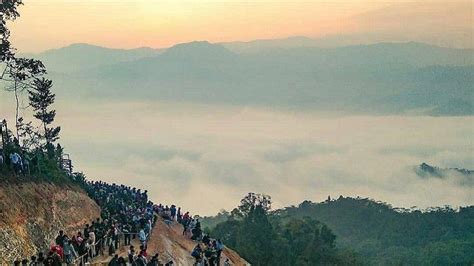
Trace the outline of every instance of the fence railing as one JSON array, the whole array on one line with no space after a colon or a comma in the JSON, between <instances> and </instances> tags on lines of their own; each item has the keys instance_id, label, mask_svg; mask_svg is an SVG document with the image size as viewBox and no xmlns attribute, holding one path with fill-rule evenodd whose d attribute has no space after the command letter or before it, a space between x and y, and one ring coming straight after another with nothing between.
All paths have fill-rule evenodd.
<instances>
[{"instance_id":1,"label":"fence railing","mask_svg":"<svg viewBox=\"0 0 474 266\"><path fill-rule=\"evenodd\" d=\"M125 236L128 235L132 238L134 236L138 237L140 233L126 233L120 232L115 243L113 237L105 236L99 239L93 244L88 246L87 252L86 252L78 257L73 261L72 265L85 265L89 263L99 256L106 254L106 250L105 249L111 245L114 245L114 249L116 250L125 245ZM147 236L146 242L148 241L152 234L152 229Z\"/></svg>"},{"instance_id":2,"label":"fence railing","mask_svg":"<svg viewBox=\"0 0 474 266\"><path fill-rule=\"evenodd\" d=\"M94 259L107 253L106 248L111 245L117 245L113 248L116 250L125 245L125 236L128 235L130 236L130 240L134 239L139 238L139 233L133 232L129 233L119 232L118 237L115 244L113 238L109 236L105 236L97 239L94 244L88 245L86 252L83 254L77 254L79 255L71 260L73 261L68 263L66 260L66 254L64 254L63 261L64 261L63 265L72 265L79 266L90 265L94 264ZM168 251L166 251L166 254L160 254L162 255L166 255L165 264L171 261L175 262L176 261L172 254ZM154 226L153 225L150 231L147 236L146 241L148 242L153 234L153 230ZM159 214L158 217L162 217Z\"/></svg>"}]
</instances>

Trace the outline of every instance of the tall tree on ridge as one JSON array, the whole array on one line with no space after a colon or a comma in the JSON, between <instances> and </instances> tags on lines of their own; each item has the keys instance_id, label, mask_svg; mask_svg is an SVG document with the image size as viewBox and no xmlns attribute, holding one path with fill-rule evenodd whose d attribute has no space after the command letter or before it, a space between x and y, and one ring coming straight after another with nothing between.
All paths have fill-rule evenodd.
<instances>
[{"instance_id":1,"label":"tall tree on ridge","mask_svg":"<svg viewBox=\"0 0 474 266\"><path fill-rule=\"evenodd\" d=\"M49 110L55 99L55 95L51 91L52 85L52 81L44 78L38 78L34 80L32 89L28 90L29 96L30 104L35 112L34 117L40 120L43 126L44 132L42 136L48 149L52 146L55 141L59 139L59 133L61 129L59 126L55 127L50 126L54 121L56 113L55 109Z\"/></svg>"},{"instance_id":2,"label":"tall tree on ridge","mask_svg":"<svg viewBox=\"0 0 474 266\"><path fill-rule=\"evenodd\" d=\"M18 6L23 5L23 0L0 0L0 65L3 69L0 75L0 80L9 83L5 88L8 91L14 92L16 106L15 113L15 118L16 136L19 141L20 137L20 128L22 124L20 121L20 98L21 94L31 87L34 79L46 73L46 70L41 61L32 59L20 58L15 58L15 50L11 45L9 40L10 36L10 31L7 26L7 21L11 21L21 16L17 10Z\"/></svg>"},{"instance_id":3,"label":"tall tree on ridge","mask_svg":"<svg viewBox=\"0 0 474 266\"><path fill-rule=\"evenodd\" d=\"M42 62L37 60L32 59L20 58L15 58L7 62L6 71L7 77L4 77L4 81L10 82L10 86L6 86L6 90L14 93L16 106L15 113L15 123L17 135L17 138L20 142L20 114L21 102L20 104L22 94L29 88L32 88L34 84L33 83L35 79L45 74L46 74L46 70Z\"/></svg>"}]
</instances>

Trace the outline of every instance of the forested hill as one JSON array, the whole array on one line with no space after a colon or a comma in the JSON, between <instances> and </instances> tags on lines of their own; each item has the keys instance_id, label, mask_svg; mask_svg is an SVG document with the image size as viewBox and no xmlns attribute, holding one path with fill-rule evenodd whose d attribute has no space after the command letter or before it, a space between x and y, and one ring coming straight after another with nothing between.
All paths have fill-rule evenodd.
<instances>
[{"instance_id":1,"label":"forested hill","mask_svg":"<svg viewBox=\"0 0 474 266\"><path fill-rule=\"evenodd\" d=\"M418 210L395 209L386 204L368 199L340 197L336 200L319 203L304 202L297 207L290 207L276 212L280 217L297 217L310 216L328 225L338 237L338 243L342 246L350 247L363 256L375 263L380 264L404 263L415 264L423 263L445 265L456 263L474 262L474 253L472 249L474 245L474 206L462 208L458 211L448 208L435 208L423 212Z\"/></svg>"},{"instance_id":2,"label":"forested hill","mask_svg":"<svg viewBox=\"0 0 474 266\"><path fill-rule=\"evenodd\" d=\"M460 175L468 179L468 181L474 182L474 171L472 170L460 168L438 168L440 167L430 165L426 163L422 163L416 170L416 172L419 176L424 177L430 177L445 178L451 174L453 173L456 174Z\"/></svg>"},{"instance_id":3,"label":"forested hill","mask_svg":"<svg viewBox=\"0 0 474 266\"><path fill-rule=\"evenodd\" d=\"M364 264L387 265L401 264L416 265L472 265L474 261L474 206L454 210L448 207L442 208L434 208L422 211L394 208L387 204L369 199L340 197L336 200L328 200L320 203L304 202L299 205L271 212L271 220L278 220L281 224L305 217L310 217L323 223L336 235L337 245L342 249L355 251ZM222 212L220 217L221 221L224 215ZM216 228L223 227L218 224Z\"/></svg>"}]
</instances>

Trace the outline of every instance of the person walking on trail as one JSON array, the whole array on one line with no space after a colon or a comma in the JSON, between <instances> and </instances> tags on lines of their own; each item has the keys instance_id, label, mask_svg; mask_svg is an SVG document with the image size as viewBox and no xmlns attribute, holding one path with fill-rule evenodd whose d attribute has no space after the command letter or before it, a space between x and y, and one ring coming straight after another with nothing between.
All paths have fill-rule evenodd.
<instances>
[{"instance_id":1,"label":"person walking on trail","mask_svg":"<svg viewBox=\"0 0 474 266\"><path fill-rule=\"evenodd\" d=\"M135 262L137 266L147 266L147 260L145 256L143 251L140 251L139 255L138 256L135 261Z\"/></svg>"},{"instance_id":2,"label":"person walking on trail","mask_svg":"<svg viewBox=\"0 0 474 266\"><path fill-rule=\"evenodd\" d=\"M65 261L68 265L69 264L73 263L74 259L78 257L78 255L73 245L73 244L72 240L66 240L64 244L64 253Z\"/></svg>"},{"instance_id":3,"label":"person walking on trail","mask_svg":"<svg viewBox=\"0 0 474 266\"><path fill-rule=\"evenodd\" d=\"M30 175L30 158L27 153L23 154L22 166L23 172L24 174L29 175Z\"/></svg>"},{"instance_id":4,"label":"person walking on trail","mask_svg":"<svg viewBox=\"0 0 474 266\"><path fill-rule=\"evenodd\" d=\"M10 160L12 164L15 174L18 174L22 172L22 159L20 155L16 152L10 154Z\"/></svg>"},{"instance_id":5,"label":"person walking on trail","mask_svg":"<svg viewBox=\"0 0 474 266\"><path fill-rule=\"evenodd\" d=\"M175 219L177 210L175 205L172 205L170 209L170 213L171 217L170 217L171 219L169 220L174 221Z\"/></svg>"},{"instance_id":6,"label":"person walking on trail","mask_svg":"<svg viewBox=\"0 0 474 266\"><path fill-rule=\"evenodd\" d=\"M148 262L148 266L157 266L161 265L159 259L159 255L157 252L151 259L149 263Z\"/></svg>"},{"instance_id":7,"label":"person walking on trail","mask_svg":"<svg viewBox=\"0 0 474 266\"><path fill-rule=\"evenodd\" d=\"M191 254L192 257L195 258L195 264L193 265L197 265L201 262L202 258L202 249L200 245L201 244L197 244L193 250Z\"/></svg>"},{"instance_id":8,"label":"person walking on trail","mask_svg":"<svg viewBox=\"0 0 474 266\"><path fill-rule=\"evenodd\" d=\"M91 226L89 229L89 239L92 244L91 243L90 255L91 257L95 257L96 255L96 246L95 248L96 242L96 238L94 228Z\"/></svg>"},{"instance_id":9,"label":"person walking on trail","mask_svg":"<svg viewBox=\"0 0 474 266\"><path fill-rule=\"evenodd\" d=\"M130 245L131 239L131 226L129 224L125 224L122 229L122 231L124 235L124 245L126 246Z\"/></svg>"},{"instance_id":10,"label":"person walking on trail","mask_svg":"<svg viewBox=\"0 0 474 266\"><path fill-rule=\"evenodd\" d=\"M192 235L191 239L194 240L200 240L202 236L202 232L200 223L198 219L197 218L193 229L192 230Z\"/></svg>"},{"instance_id":11,"label":"person walking on trail","mask_svg":"<svg viewBox=\"0 0 474 266\"><path fill-rule=\"evenodd\" d=\"M135 257L135 251L134 246L131 245L129 250L128 253L128 260L129 264L133 264Z\"/></svg>"},{"instance_id":12,"label":"person walking on trail","mask_svg":"<svg viewBox=\"0 0 474 266\"><path fill-rule=\"evenodd\" d=\"M118 254L115 254L113 258L112 258L108 264L108 266L119 266L118 258Z\"/></svg>"},{"instance_id":13,"label":"person walking on trail","mask_svg":"<svg viewBox=\"0 0 474 266\"><path fill-rule=\"evenodd\" d=\"M56 245L63 247L64 246L64 242L66 238L66 236L64 234L63 230L60 230L58 235L55 240Z\"/></svg>"},{"instance_id":14,"label":"person walking on trail","mask_svg":"<svg viewBox=\"0 0 474 266\"><path fill-rule=\"evenodd\" d=\"M147 236L143 228L142 228L139 233L139 239L142 246L146 246Z\"/></svg>"},{"instance_id":15,"label":"person walking on trail","mask_svg":"<svg viewBox=\"0 0 474 266\"><path fill-rule=\"evenodd\" d=\"M4 163L3 151L4 150L0 149L0 170L2 168Z\"/></svg>"}]
</instances>

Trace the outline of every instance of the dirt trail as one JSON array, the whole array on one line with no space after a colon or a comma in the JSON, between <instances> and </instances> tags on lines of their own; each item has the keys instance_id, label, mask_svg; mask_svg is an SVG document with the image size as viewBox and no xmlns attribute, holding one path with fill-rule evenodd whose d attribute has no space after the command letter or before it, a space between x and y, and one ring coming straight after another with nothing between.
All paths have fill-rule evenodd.
<instances>
[{"instance_id":1,"label":"dirt trail","mask_svg":"<svg viewBox=\"0 0 474 266\"><path fill-rule=\"evenodd\" d=\"M159 219L156 224L149 240L147 252L150 257L159 252L160 263L165 263L173 260L174 265L193 265L194 259L190 254L197 243L183 236L182 233L183 227L175 222L172 225L168 226L163 220ZM228 257L232 265L241 266L250 265L234 251L226 247L222 254L221 265L224 265L224 262ZM107 265L111 258L107 254L99 257L94 258L92 265ZM117 250L117 254L122 257L127 258L129 246L122 246ZM130 243L135 246L135 250L139 250L140 242L136 239Z\"/></svg>"},{"instance_id":2,"label":"dirt trail","mask_svg":"<svg viewBox=\"0 0 474 266\"><path fill-rule=\"evenodd\" d=\"M190 254L197 243L182 235L183 228L182 225L176 223L176 222L169 226L161 220L158 220L154 228L153 233L148 244L148 253L151 254L159 253L161 261L166 262L172 259L175 265L193 265L194 259ZM227 257L230 260L232 265L249 265L245 260L240 257L237 253L232 250L225 248L222 254L221 266Z\"/></svg>"}]
</instances>

